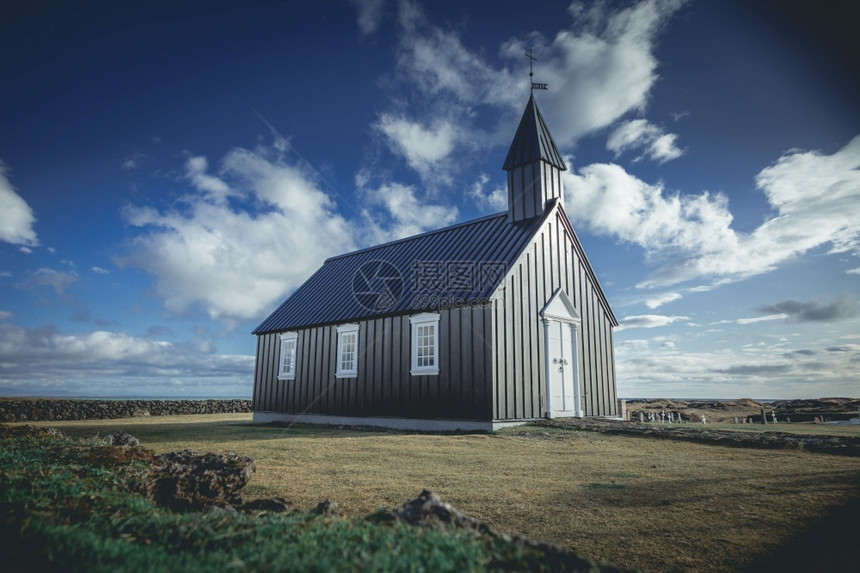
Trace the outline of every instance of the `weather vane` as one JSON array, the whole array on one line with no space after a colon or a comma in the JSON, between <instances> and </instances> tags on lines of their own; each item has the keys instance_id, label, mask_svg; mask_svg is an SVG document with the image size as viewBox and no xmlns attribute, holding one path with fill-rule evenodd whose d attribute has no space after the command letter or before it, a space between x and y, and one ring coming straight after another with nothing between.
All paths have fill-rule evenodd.
<instances>
[{"instance_id":1,"label":"weather vane","mask_svg":"<svg viewBox=\"0 0 860 573\"><path fill-rule=\"evenodd\" d=\"M548 90L548 83L536 83L532 81L534 75L533 72L533 62L538 60L532 54L532 49L530 48L529 52L524 55L529 58L530 71L529 75L531 83L531 90L534 91L535 89L540 90Z\"/></svg>"}]
</instances>

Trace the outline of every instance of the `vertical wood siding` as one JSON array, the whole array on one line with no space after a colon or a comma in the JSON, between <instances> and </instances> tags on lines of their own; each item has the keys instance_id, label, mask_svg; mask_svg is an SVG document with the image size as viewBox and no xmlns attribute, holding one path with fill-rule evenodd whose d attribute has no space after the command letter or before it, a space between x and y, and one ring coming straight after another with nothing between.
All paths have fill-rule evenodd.
<instances>
[{"instance_id":1,"label":"vertical wood siding","mask_svg":"<svg viewBox=\"0 0 860 573\"><path fill-rule=\"evenodd\" d=\"M588 266L576 239L560 219L564 214L559 211L557 216L549 218L541 230L505 278L502 286L493 297L493 341L497 351L494 358L495 371L493 409L493 419L537 418L546 415L545 342L540 313L558 287L566 291L582 317L578 340L578 351L580 378L583 388L583 409L586 416L616 415L615 371L611 319L598 293Z\"/></svg>"},{"instance_id":2,"label":"vertical wood siding","mask_svg":"<svg viewBox=\"0 0 860 573\"><path fill-rule=\"evenodd\" d=\"M509 221L519 221L542 215L549 200L562 197L561 172L557 167L543 161L535 161L526 165L521 166L508 171L508 193Z\"/></svg>"},{"instance_id":3,"label":"vertical wood siding","mask_svg":"<svg viewBox=\"0 0 860 573\"><path fill-rule=\"evenodd\" d=\"M296 380L284 381L277 380L280 348L279 332L259 335L253 397L255 410L352 416L380 416L476 420L537 418L546 415L545 344L540 312L558 287L565 290L582 317L578 340L578 368L583 391L583 409L586 416L616 415L615 370L611 311L606 306L581 247L559 209L554 217L549 217L503 280L488 308L442 309L439 325L439 376L411 376L411 328L408 315L388 316L359 322L357 377L336 379L337 324L298 330ZM560 172L555 168L546 170L548 188L560 189ZM521 177L520 169L508 175Z\"/></svg>"},{"instance_id":4,"label":"vertical wood siding","mask_svg":"<svg viewBox=\"0 0 860 573\"><path fill-rule=\"evenodd\" d=\"M254 409L260 411L356 416L386 416L431 419L438 418L489 421L492 417L492 323L491 310L482 308L442 309L439 325L439 357L440 374L435 376L411 376L411 327L408 315L378 318L359 322L358 361L357 377L336 379L337 324L298 330L296 380L277 380L281 333L262 334L258 337L254 392Z\"/></svg>"}]
</instances>

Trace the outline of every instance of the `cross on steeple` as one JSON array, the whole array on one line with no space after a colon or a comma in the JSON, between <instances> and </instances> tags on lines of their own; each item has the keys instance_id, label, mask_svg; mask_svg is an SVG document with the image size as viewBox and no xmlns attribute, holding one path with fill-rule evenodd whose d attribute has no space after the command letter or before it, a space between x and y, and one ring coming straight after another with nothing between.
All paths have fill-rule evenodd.
<instances>
[{"instance_id":1,"label":"cross on steeple","mask_svg":"<svg viewBox=\"0 0 860 573\"><path fill-rule=\"evenodd\" d=\"M531 79L532 78L534 74L533 73L533 69L532 68L533 62L537 60L532 54L532 49L530 48L529 52L524 55L529 58L530 62L530 71L529 75Z\"/></svg>"},{"instance_id":2,"label":"cross on steeple","mask_svg":"<svg viewBox=\"0 0 860 573\"><path fill-rule=\"evenodd\" d=\"M538 60L532 54L532 49L530 48L529 52L524 54L531 61L529 62L530 70L529 74L531 85L531 89L532 93L535 89L542 90L548 90L548 83L536 83L532 81L534 75L533 72L533 62Z\"/></svg>"}]
</instances>

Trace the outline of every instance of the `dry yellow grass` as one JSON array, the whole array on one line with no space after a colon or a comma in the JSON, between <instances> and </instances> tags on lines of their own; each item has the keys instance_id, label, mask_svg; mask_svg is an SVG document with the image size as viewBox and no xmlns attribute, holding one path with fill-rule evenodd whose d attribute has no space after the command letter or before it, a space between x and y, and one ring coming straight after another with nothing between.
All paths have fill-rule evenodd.
<instances>
[{"instance_id":1,"label":"dry yellow grass","mask_svg":"<svg viewBox=\"0 0 860 573\"><path fill-rule=\"evenodd\" d=\"M860 496L860 459L792 451L731 448L683 442L543 428L513 428L494 435L428 435L302 427L284 428L254 426L248 414L50 423L78 436L124 429L141 439L143 444L159 453L186 448L218 452L235 451L255 458L259 469L245 492L249 497L283 496L308 509L326 496L337 502L345 514L364 515L381 507L395 508L427 487L451 504L501 530L549 540L596 559L608 559L621 566L652 570L685 569L703 571L732 571L750 563L753 557L788 543L814 519Z\"/></svg>"},{"instance_id":2,"label":"dry yellow grass","mask_svg":"<svg viewBox=\"0 0 860 573\"><path fill-rule=\"evenodd\" d=\"M681 427L705 430L727 430L745 432L779 432L793 434L824 436L851 436L860 437L860 425L817 424L809 422L787 424L783 423L775 425L719 423L709 423L705 425L697 424L686 424ZM656 425L671 426L668 424L654 424Z\"/></svg>"}]
</instances>

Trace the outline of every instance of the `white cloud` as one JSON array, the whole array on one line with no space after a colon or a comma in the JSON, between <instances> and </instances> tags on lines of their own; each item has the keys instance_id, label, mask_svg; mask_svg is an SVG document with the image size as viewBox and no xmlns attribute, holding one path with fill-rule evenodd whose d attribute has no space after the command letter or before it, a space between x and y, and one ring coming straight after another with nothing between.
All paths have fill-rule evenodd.
<instances>
[{"instance_id":1,"label":"white cloud","mask_svg":"<svg viewBox=\"0 0 860 573\"><path fill-rule=\"evenodd\" d=\"M797 322L836 322L856 317L860 312L860 308L853 295L847 293L832 301L812 300L814 301L785 300L772 305L764 305L757 310L764 313L778 313L777 316L786 317Z\"/></svg>"},{"instance_id":2,"label":"white cloud","mask_svg":"<svg viewBox=\"0 0 860 573\"><path fill-rule=\"evenodd\" d=\"M635 160L638 160L645 156L660 163L663 163L681 156L684 152L676 146L675 142L678 137L674 134L667 134L660 128L643 119L636 119L621 123L610 135L607 140L607 149L614 152L616 157L629 150L643 149L643 155Z\"/></svg>"},{"instance_id":3,"label":"white cloud","mask_svg":"<svg viewBox=\"0 0 860 573\"><path fill-rule=\"evenodd\" d=\"M375 128L386 135L387 144L426 179L427 171L444 160L451 170L469 161L470 154L459 152L506 145L528 93L528 78L523 74L524 52L533 47L538 58L535 69L536 80L550 83L550 90L541 94L541 109L553 128L553 136L561 146L572 144L582 135L605 128L629 112L642 110L657 79L657 61L653 54L655 41L667 20L683 4L683 0L645 0L630 7L614 10L604 3L595 3L585 16L575 13L572 25L559 31L551 42L534 31L526 39L515 38L500 46L500 54L509 66L495 66L485 55L473 53L464 46L458 31L434 26L416 3L405 0L399 3L400 39L397 56L398 75L390 85L397 87L392 111L382 114ZM659 133L650 140L646 154L658 161L665 161L679 154L674 135ZM429 111L417 118L403 111L411 99L423 100ZM487 115L482 106L496 108Z\"/></svg>"},{"instance_id":4,"label":"white cloud","mask_svg":"<svg viewBox=\"0 0 860 573\"><path fill-rule=\"evenodd\" d=\"M21 245L23 252L31 252L30 247L38 246L39 242L33 227L36 220L31 208L27 203L16 191L6 176L6 167L0 160L0 240L15 245Z\"/></svg>"},{"instance_id":5,"label":"white cloud","mask_svg":"<svg viewBox=\"0 0 860 573\"><path fill-rule=\"evenodd\" d=\"M773 314L760 317L750 318L745 318L737 319L736 322L741 325L747 324L751 324L776 320L780 320L786 318L788 315L781 313L777 314Z\"/></svg>"},{"instance_id":6,"label":"white cloud","mask_svg":"<svg viewBox=\"0 0 860 573\"><path fill-rule=\"evenodd\" d=\"M662 184L650 185L627 173L622 167L612 164L593 164L581 168L578 174L571 172L563 172L568 211L578 224L585 225L595 233L612 235L623 241L638 244L650 252L664 252L673 251L685 254L691 251L707 253L721 250L726 243L737 242L734 233L729 227L732 219L726 196L719 194L684 195L664 193Z\"/></svg>"},{"instance_id":7,"label":"white cloud","mask_svg":"<svg viewBox=\"0 0 860 573\"><path fill-rule=\"evenodd\" d=\"M425 179L441 179L445 181L449 180L448 171L439 164L453 151L458 135L457 128L450 122L443 120L437 120L430 126L426 127L422 124L388 114L382 114L379 120L374 127L386 137L393 151L405 158L410 167L414 169Z\"/></svg>"},{"instance_id":8,"label":"white cloud","mask_svg":"<svg viewBox=\"0 0 860 573\"><path fill-rule=\"evenodd\" d=\"M680 157L685 151L676 146L677 135L673 134L663 133L648 145L647 149L647 153L650 158L661 163Z\"/></svg>"},{"instance_id":9,"label":"white cloud","mask_svg":"<svg viewBox=\"0 0 860 573\"><path fill-rule=\"evenodd\" d=\"M612 133L608 136L606 145L607 149L614 152L617 158L621 153L632 148L638 148L648 143L654 139L659 135L661 130L644 119L637 119L624 122L618 125Z\"/></svg>"},{"instance_id":10,"label":"white cloud","mask_svg":"<svg viewBox=\"0 0 860 573\"><path fill-rule=\"evenodd\" d=\"M189 158L186 163L186 176L198 190L205 192L210 200L216 203L223 203L233 194L230 189L229 185L220 179L207 173L208 165L207 158L198 156Z\"/></svg>"},{"instance_id":11,"label":"white cloud","mask_svg":"<svg viewBox=\"0 0 860 573\"><path fill-rule=\"evenodd\" d=\"M483 58L469 51L463 44L455 31L441 29L430 22L416 3L406 0L399 2L399 18L401 26L401 35L397 58L398 69L408 80L408 86L434 101L443 96L454 96L446 104L457 103L460 107L464 104L487 103L509 105L516 101L510 88L515 84L507 70L496 69Z\"/></svg>"},{"instance_id":12,"label":"white cloud","mask_svg":"<svg viewBox=\"0 0 860 573\"><path fill-rule=\"evenodd\" d=\"M803 251L829 243L833 252L851 251L860 255L860 134L840 150L829 156L817 151L793 151L783 156L773 165L765 169L756 176L756 184L765 194L770 202L778 212L778 216L761 226L753 235L762 246L777 246L789 241L793 251Z\"/></svg>"},{"instance_id":13,"label":"white cloud","mask_svg":"<svg viewBox=\"0 0 860 573\"><path fill-rule=\"evenodd\" d=\"M507 43L502 50L517 63L521 62L523 52L532 44L539 61L535 64L535 80L550 83L550 90L542 95L542 109L553 129L553 135L560 145L569 145L582 135L607 127L629 112L643 109L657 78L657 61L653 53L656 40L665 23L684 2L680 0L646 0L629 7L613 11L607 3L596 2L586 11L578 2L570 5L574 23L570 29L559 31L550 44L534 33L528 42L517 39Z\"/></svg>"},{"instance_id":14,"label":"white cloud","mask_svg":"<svg viewBox=\"0 0 860 573\"><path fill-rule=\"evenodd\" d=\"M740 233L731 228L732 217L726 197L722 193L693 195L666 192L662 184L650 185L613 164L594 164L583 167L578 173L564 172L569 211L576 222L595 232L640 245L654 259L665 261L662 267L639 285L643 287L665 286L703 277L726 283L772 270L781 262L817 247L829 245L831 252L858 251L860 247L860 139L859 135L833 155L824 155L819 152L790 152L756 176L756 184L766 195L777 214L749 233Z\"/></svg>"},{"instance_id":15,"label":"white cloud","mask_svg":"<svg viewBox=\"0 0 860 573\"><path fill-rule=\"evenodd\" d=\"M337 214L333 202L318 186L315 177L294 165L287 164L280 155L270 150L250 151L238 148L228 153L221 162L221 177L208 175L205 158L192 158L187 165L188 176L199 191L184 198L186 209L160 211L151 207L129 206L124 209L124 217L129 224L142 230L131 243L129 255L117 258L117 264L143 269L156 277L156 290L170 310L180 313L194 303L201 303L212 318L228 321L258 319L290 291L298 286L328 257L354 248L353 231L347 221ZM228 195L234 199L229 203L224 200Z\"/></svg>"},{"instance_id":16,"label":"white cloud","mask_svg":"<svg viewBox=\"0 0 860 573\"><path fill-rule=\"evenodd\" d=\"M360 32L364 35L371 35L377 31L381 23L383 13L382 9L384 4L384 0L351 0L351 2L356 8L358 12L357 21Z\"/></svg>"},{"instance_id":17,"label":"white cloud","mask_svg":"<svg viewBox=\"0 0 860 573\"><path fill-rule=\"evenodd\" d=\"M668 292L658 296L648 299L645 303L648 308L653 310L663 305L683 298L682 294L675 292Z\"/></svg>"},{"instance_id":18,"label":"white cloud","mask_svg":"<svg viewBox=\"0 0 860 573\"><path fill-rule=\"evenodd\" d=\"M637 339L629 341L620 340L616 346L616 358L620 396L638 397L757 398L812 398L830 395L853 395L856 387L855 364L860 358L860 345L845 345L825 347L817 343L809 347L792 347L784 339L770 345L760 343L736 351L717 343L710 352L679 347L686 341L681 340L674 346L667 346L661 337L649 340Z\"/></svg>"},{"instance_id":19,"label":"white cloud","mask_svg":"<svg viewBox=\"0 0 860 573\"><path fill-rule=\"evenodd\" d=\"M473 198L478 206L482 211L494 213L507 210L508 206L507 187L504 183L497 186L486 192L485 188L490 179L487 174L482 173L478 178L469 191L469 196Z\"/></svg>"},{"instance_id":20,"label":"white cloud","mask_svg":"<svg viewBox=\"0 0 860 573\"><path fill-rule=\"evenodd\" d=\"M847 270L846 273L849 274L856 274L860 275L860 267L858 267L856 268Z\"/></svg>"},{"instance_id":21,"label":"white cloud","mask_svg":"<svg viewBox=\"0 0 860 573\"><path fill-rule=\"evenodd\" d=\"M277 141L271 149L233 149L219 163L218 176L211 174L205 157L191 157L186 164L186 178L195 187L176 208L160 210L149 206L127 206L122 212L128 224L141 230L130 243L129 253L116 259L117 264L143 269L155 277L155 290L170 311L181 313L194 304L201 304L211 317L232 327L237 321L259 319L301 283L329 257L351 250L362 244L412 235L453 223L458 217L457 208L430 204L410 186L389 182L370 188L368 171L356 175L356 185L366 203L358 213L371 228L356 227L339 214L333 201L320 187L318 177L283 157L286 147Z\"/></svg>"},{"instance_id":22,"label":"white cloud","mask_svg":"<svg viewBox=\"0 0 860 573\"><path fill-rule=\"evenodd\" d=\"M29 279L28 284L39 286L49 286L54 289L58 297L64 297L67 287L78 280L77 272L68 273L45 267L42 267L34 271Z\"/></svg>"},{"instance_id":23,"label":"white cloud","mask_svg":"<svg viewBox=\"0 0 860 573\"><path fill-rule=\"evenodd\" d=\"M619 325L616 329L616 332L632 328L652 328L665 326L681 320L688 320L690 317L682 316L675 316L655 315L645 315L629 316L622 319Z\"/></svg>"},{"instance_id":24,"label":"white cloud","mask_svg":"<svg viewBox=\"0 0 860 573\"><path fill-rule=\"evenodd\" d=\"M96 274L108 274L111 272L103 268L97 266L93 266L92 268L91 266L91 271Z\"/></svg>"},{"instance_id":25,"label":"white cloud","mask_svg":"<svg viewBox=\"0 0 860 573\"><path fill-rule=\"evenodd\" d=\"M133 170L141 168L146 162L148 158L146 155L140 152L134 152L125 158L122 162L120 166L122 170Z\"/></svg>"},{"instance_id":26,"label":"white cloud","mask_svg":"<svg viewBox=\"0 0 860 573\"><path fill-rule=\"evenodd\" d=\"M430 204L420 201L416 196L414 187L396 183L385 183L376 188L360 188L361 192L370 205L379 206L384 209L384 217L380 217L378 213L369 214L365 219L377 221L384 219L384 224L376 227L377 236L391 240L414 235L430 230L434 230L454 223L457 219L458 213L457 208Z\"/></svg>"},{"instance_id":27,"label":"white cloud","mask_svg":"<svg viewBox=\"0 0 860 573\"><path fill-rule=\"evenodd\" d=\"M3 323L0 327L0 388L5 393L29 394L40 393L56 388L66 392L74 389L83 394L92 393L94 387L104 392L113 385L114 391L120 394L128 394L131 387L136 394L146 393L147 389L140 381L152 378L152 384L163 384L163 378L188 381L201 380L211 387L214 380L250 389L254 357L249 355L227 355L210 352L203 353L197 347L135 337L123 332L97 331L85 333L61 333L52 325L36 328L25 328ZM205 386L200 388L202 394L206 392Z\"/></svg>"}]
</instances>

